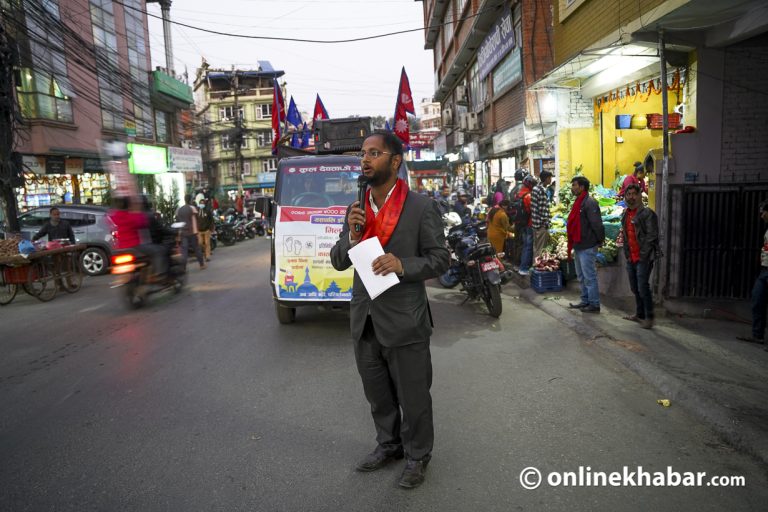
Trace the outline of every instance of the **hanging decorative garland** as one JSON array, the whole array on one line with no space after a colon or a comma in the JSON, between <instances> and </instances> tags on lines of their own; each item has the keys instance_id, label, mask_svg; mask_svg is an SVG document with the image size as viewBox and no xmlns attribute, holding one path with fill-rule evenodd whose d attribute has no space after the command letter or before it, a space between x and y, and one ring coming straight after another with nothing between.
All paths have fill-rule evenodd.
<instances>
[{"instance_id":1,"label":"hanging decorative garland","mask_svg":"<svg viewBox=\"0 0 768 512\"><path fill-rule=\"evenodd\" d=\"M638 100L646 103L652 94L657 95L661 94L662 89L661 78L656 78L643 83L637 82L634 87L627 86L625 91L616 90L610 92L606 95L595 99L594 104L595 113L607 112L617 107L625 108L630 103L634 103ZM673 91L679 94L684 83L678 68L673 75L672 82L667 87L667 91Z\"/></svg>"}]
</instances>

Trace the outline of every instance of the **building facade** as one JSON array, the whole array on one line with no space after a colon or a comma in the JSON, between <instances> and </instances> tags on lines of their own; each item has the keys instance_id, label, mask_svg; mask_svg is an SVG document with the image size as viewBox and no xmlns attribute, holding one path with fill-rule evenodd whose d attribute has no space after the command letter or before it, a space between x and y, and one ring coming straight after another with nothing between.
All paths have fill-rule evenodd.
<instances>
[{"instance_id":1,"label":"building facade","mask_svg":"<svg viewBox=\"0 0 768 512\"><path fill-rule=\"evenodd\" d=\"M208 183L213 189L228 192L240 189L270 195L274 192L275 175L277 167L277 158L271 154L272 140L271 122L274 80L284 75L283 71L273 69L269 62L261 61L257 70L233 70L211 69L206 62L197 70L194 88L197 122L200 129L200 139Z\"/></svg>"},{"instance_id":2,"label":"building facade","mask_svg":"<svg viewBox=\"0 0 768 512\"><path fill-rule=\"evenodd\" d=\"M111 188L103 142L118 142L126 158L125 144L152 147L165 154L166 166L148 172L159 173L171 170L167 148L180 145L176 111L192 104L191 88L162 70L151 71L148 28L144 1L128 0L120 4L105 0L1 0L6 28L16 50L17 62L15 78L16 98L24 122L15 135L15 150L20 154L25 183L16 189L19 209L62 202L102 203L110 196ZM131 169L143 173L140 163L131 162Z\"/></svg>"},{"instance_id":3,"label":"building facade","mask_svg":"<svg viewBox=\"0 0 768 512\"><path fill-rule=\"evenodd\" d=\"M567 182L578 168L593 182L610 187L616 177L631 172L633 161L644 162L648 171L649 203L659 213L665 257L657 267L660 293L667 297L748 298L756 269L754 258L764 230L757 216L758 204L768 197L768 173L764 164L768 156L765 91L768 62L768 8L763 1L717 2L698 0L647 0L640 2L605 0L556 0L553 5L554 69L532 86L543 94L557 98L557 170L562 182Z\"/></svg>"},{"instance_id":4,"label":"building facade","mask_svg":"<svg viewBox=\"0 0 768 512\"><path fill-rule=\"evenodd\" d=\"M529 86L551 69L553 61L550 2L542 0L505 1L501 0L456 0L446 1L424 0L425 48L434 50L436 100L442 104L442 131L435 141L435 155L447 157L457 178L466 181L476 195L484 195L499 177L511 178L517 168L525 168L531 172L554 168L554 118L541 104L535 93L529 92Z\"/></svg>"}]
</instances>

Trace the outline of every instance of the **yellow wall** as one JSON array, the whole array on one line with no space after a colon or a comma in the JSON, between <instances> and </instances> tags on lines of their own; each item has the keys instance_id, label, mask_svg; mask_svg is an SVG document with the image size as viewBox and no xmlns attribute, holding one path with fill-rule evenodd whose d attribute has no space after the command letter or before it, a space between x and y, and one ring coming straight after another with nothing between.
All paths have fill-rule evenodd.
<instances>
[{"instance_id":1,"label":"yellow wall","mask_svg":"<svg viewBox=\"0 0 768 512\"><path fill-rule=\"evenodd\" d=\"M662 147L662 133L660 129L616 129L615 116L619 114L633 115L633 126L638 120L644 122L645 114L661 113L662 107L661 95L651 94L645 103L638 99L633 103L628 101L624 106L621 101L614 107L602 113L603 119L602 139L603 143L603 163L601 180L599 113L595 115L597 119L593 128L564 129L558 132L559 142L559 169L561 186L568 186L577 166L583 165L582 173L594 184L601 183L609 189L615 181L617 169L620 176L634 172L633 162L644 160L649 150ZM649 204L655 205L656 175L647 175L646 179L649 190ZM682 100L682 91L679 97L676 92L670 91L668 97L670 114L678 102ZM624 142L618 142L617 137L621 138ZM688 125L688 115L684 121Z\"/></svg>"},{"instance_id":2,"label":"yellow wall","mask_svg":"<svg viewBox=\"0 0 768 512\"><path fill-rule=\"evenodd\" d=\"M595 184L599 179L599 145L598 130L594 128L572 128L559 130L558 134L559 148L558 160L559 164L560 187L570 187L570 180L574 176L576 167L582 166L582 174Z\"/></svg>"}]
</instances>

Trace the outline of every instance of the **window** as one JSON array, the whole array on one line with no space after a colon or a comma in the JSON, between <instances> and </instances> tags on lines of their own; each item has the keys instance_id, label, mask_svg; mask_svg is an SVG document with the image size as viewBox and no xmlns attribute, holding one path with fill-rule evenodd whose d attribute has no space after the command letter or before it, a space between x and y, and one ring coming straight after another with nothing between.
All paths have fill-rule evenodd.
<instances>
[{"instance_id":1,"label":"window","mask_svg":"<svg viewBox=\"0 0 768 512\"><path fill-rule=\"evenodd\" d=\"M461 19L463 15L465 9L468 2L468 0L456 0L456 17L457 19Z\"/></svg>"},{"instance_id":2,"label":"window","mask_svg":"<svg viewBox=\"0 0 768 512\"><path fill-rule=\"evenodd\" d=\"M229 161L228 163L227 161L228 169L228 174L227 172L228 177L236 177L237 173L237 162L235 161Z\"/></svg>"},{"instance_id":3,"label":"window","mask_svg":"<svg viewBox=\"0 0 768 512\"><path fill-rule=\"evenodd\" d=\"M64 45L59 13L58 0L48 0L41 3L27 0L23 5L25 12L30 13L26 17L26 24L30 37L29 43L31 67L21 69L17 87L23 116L32 119L47 119L69 123L73 122L72 109L70 97L74 94L67 75L67 63L64 51ZM43 21L51 17L53 21Z\"/></svg>"},{"instance_id":4,"label":"window","mask_svg":"<svg viewBox=\"0 0 768 512\"><path fill-rule=\"evenodd\" d=\"M250 160L246 160L244 161L243 162L243 175L248 176L252 175L251 174L251 164Z\"/></svg>"},{"instance_id":5,"label":"window","mask_svg":"<svg viewBox=\"0 0 768 512\"><path fill-rule=\"evenodd\" d=\"M219 109L219 120L224 121L234 119L234 106L226 106L228 107L223 107ZM243 120L244 118L244 110L241 105L238 109L240 119Z\"/></svg>"},{"instance_id":6,"label":"window","mask_svg":"<svg viewBox=\"0 0 768 512\"><path fill-rule=\"evenodd\" d=\"M256 106L257 119L264 119L271 118L272 114L272 104L261 104Z\"/></svg>"},{"instance_id":7,"label":"window","mask_svg":"<svg viewBox=\"0 0 768 512\"><path fill-rule=\"evenodd\" d=\"M479 66L477 61L475 61L472 66L470 72L470 77L469 92L471 109L476 112L482 109L486 99L487 93L487 83L486 79L482 80L479 80Z\"/></svg>"},{"instance_id":8,"label":"window","mask_svg":"<svg viewBox=\"0 0 768 512\"><path fill-rule=\"evenodd\" d=\"M221 136L221 146L222 150L229 150L233 149L233 147L230 143L230 139L229 135L225 134Z\"/></svg>"},{"instance_id":9,"label":"window","mask_svg":"<svg viewBox=\"0 0 768 512\"><path fill-rule=\"evenodd\" d=\"M168 127L168 113L161 111L155 111L155 122L156 138L157 142L161 142L166 143L170 142L169 132Z\"/></svg>"},{"instance_id":10,"label":"window","mask_svg":"<svg viewBox=\"0 0 768 512\"><path fill-rule=\"evenodd\" d=\"M262 160L262 171L265 172L275 171L277 168L277 160L274 158L270 158Z\"/></svg>"},{"instance_id":11,"label":"window","mask_svg":"<svg viewBox=\"0 0 768 512\"><path fill-rule=\"evenodd\" d=\"M113 6L113 2L106 0L90 0L90 10L95 51L99 91L102 113L102 128L110 130L123 131L125 127L123 110L122 83L120 77ZM137 135L139 134L137 123ZM143 116L138 118L143 120Z\"/></svg>"},{"instance_id":12,"label":"window","mask_svg":"<svg viewBox=\"0 0 768 512\"><path fill-rule=\"evenodd\" d=\"M144 28L141 10L143 6L139 0L125 0L125 6L124 10L126 27L126 37L128 49L128 57L133 105L133 112L136 124L136 137L151 139L155 135L152 111L150 106L149 83L147 52L147 47L144 35Z\"/></svg>"},{"instance_id":13,"label":"window","mask_svg":"<svg viewBox=\"0 0 768 512\"><path fill-rule=\"evenodd\" d=\"M442 29L443 31L443 46L446 51L449 46L453 35L454 27L454 15L453 10L450 4L446 10L443 22L444 22Z\"/></svg>"},{"instance_id":14,"label":"window","mask_svg":"<svg viewBox=\"0 0 768 512\"><path fill-rule=\"evenodd\" d=\"M256 143L258 147L266 147L271 146L272 142L272 131L260 131L256 133Z\"/></svg>"}]
</instances>

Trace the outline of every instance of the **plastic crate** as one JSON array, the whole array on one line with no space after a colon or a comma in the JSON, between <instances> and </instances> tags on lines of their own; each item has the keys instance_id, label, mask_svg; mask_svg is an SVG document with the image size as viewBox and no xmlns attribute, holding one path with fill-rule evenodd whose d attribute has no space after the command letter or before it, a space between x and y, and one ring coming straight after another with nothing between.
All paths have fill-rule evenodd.
<instances>
[{"instance_id":1,"label":"plastic crate","mask_svg":"<svg viewBox=\"0 0 768 512\"><path fill-rule=\"evenodd\" d=\"M553 291L559 291L563 289L563 281L562 272L558 270L556 271L543 271L533 270L530 275L531 286L536 292L541 293Z\"/></svg>"},{"instance_id":2,"label":"plastic crate","mask_svg":"<svg viewBox=\"0 0 768 512\"><path fill-rule=\"evenodd\" d=\"M3 268L3 280L4 284L23 284L28 282L32 265L23 265L25 266L11 267L7 266Z\"/></svg>"}]
</instances>

